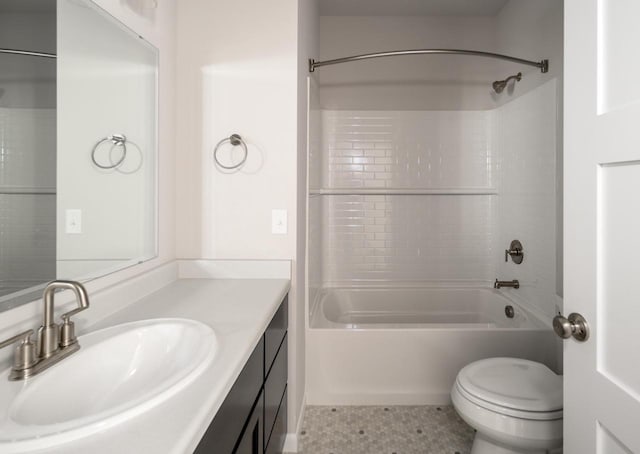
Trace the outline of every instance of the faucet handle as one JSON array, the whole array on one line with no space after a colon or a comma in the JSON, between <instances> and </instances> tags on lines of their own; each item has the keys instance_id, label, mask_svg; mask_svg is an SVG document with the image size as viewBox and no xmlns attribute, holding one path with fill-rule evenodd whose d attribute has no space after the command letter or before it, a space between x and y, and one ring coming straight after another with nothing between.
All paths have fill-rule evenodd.
<instances>
[{"instance_id":1,"label":"faucet handle","mask_svg":"<svg viewBox=\"0 0 640 454\"><path fill-rule=\"evenodd\" d=\"M521 242L517 240L513 240L510 244L509 249L505 249L505 262L507 262L510 255L512 261L516 264L521 264L523 260L524 256L523 246L522 246Z\"/></svg>"},{"instance_id":2,"label":"faucet handle","mask_svg":"<svg viewBox=\"0 0 640 454\"><path fill-rule=\"evenodd\" d=\"M22 343L16 348L14 358L14 363L13 370L20 370L27 369L33 366L37 361L36 348L35 344L31 339L31 337L34 333L33 328L16 335L4 341L0 342L0 348L3 348L13 344L18 341L22 340Z\"/></svg>"},{"instance_id":3,"label":"faucet handle","mask_svg":"<svg viewBox=\"0 0 640 454\"><path fill-rule=\"evenodd\" d=\"M88 306L84 306L83 308L82 306L74 309L61 315L61 318L64 323L68 323L66 322L72 323L69 318L84 310L88 308Z\"/></svg>"},{"instance_id":4,"label":"faucet handle","mask_svg":"<svg viewBox=\"0 0 640 454\"><path fill-rule=\"evenodd\" d=\"M60 346L64 348L76 343L78 338L75 335L75 325L73 321L71 321L71 317L76 314L88 308L88 306L76 308L66 313L61 315L62 320L63 322L60 328Z\"/></svg>"}]
</instances>

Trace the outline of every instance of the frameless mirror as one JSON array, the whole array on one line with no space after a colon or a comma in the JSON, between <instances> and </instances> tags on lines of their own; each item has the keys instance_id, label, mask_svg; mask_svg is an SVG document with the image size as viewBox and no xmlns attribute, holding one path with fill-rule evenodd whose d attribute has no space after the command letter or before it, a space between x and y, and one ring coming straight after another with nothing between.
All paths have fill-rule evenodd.
<instances>
[{"instance_id":1,"label":"frameless mirror","mask_svg":"<svg viewBox=\"0 0 640 454\"><path fill-rule=\"evenodd\" d=\"M158 52L153 46L89 0L2 0L0 8L0 311L39 297L45 283L56 278L88 280L153 258L157 252L157 82Z\"/></svg>"}]
</instances>

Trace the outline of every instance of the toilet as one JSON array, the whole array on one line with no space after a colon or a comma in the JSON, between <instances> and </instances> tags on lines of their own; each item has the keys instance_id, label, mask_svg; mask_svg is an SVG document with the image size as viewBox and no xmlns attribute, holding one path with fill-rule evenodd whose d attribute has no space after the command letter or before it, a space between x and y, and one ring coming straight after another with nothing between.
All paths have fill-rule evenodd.
<instances>
[{"instance_id":1,"label":"toilet","mask_svg":"<svg viewBox=\"0 0 640 454\"><path fill-rule=\"evenodd\" d=\"M458 374L451 393L453 405L463 420L476 430L471 454L541 454L561 452L563 423L562 377L556 374L543 364L518 358L490 358L474 362L462 368Z\"/></svg>"}]
</instances>

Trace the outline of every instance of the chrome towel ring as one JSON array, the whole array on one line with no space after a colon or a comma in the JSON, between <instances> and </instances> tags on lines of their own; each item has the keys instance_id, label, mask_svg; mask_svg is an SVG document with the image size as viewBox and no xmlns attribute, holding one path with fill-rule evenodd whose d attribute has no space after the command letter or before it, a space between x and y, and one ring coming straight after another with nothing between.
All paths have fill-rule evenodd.
<instances>
[{"instance_id":1,"label":"chrome towel ring","mask_svg":"<svg viewBox=\"0 0 640 454\"><path fill-rule=\"evenodd\" d=\"M236 169L240 167L246 162L248 155L248 150L246 144L239 134L233 134L229 137L224 139L217 143L214 149L214 158L216 165L222 168L227 170L231 170ZM243 156L239 163L229 166L222 164L218 158L217 154L221 146L227 142L234 146L241 146L244 152Z\"/></svg>"},{"instance_id":2,"label":"chrome towel ring","mask_svg":"<svg viewBox=\"0 0 640 454\"><path fill-rule=\"evenodd\" d=\"M91 153L91 157L93 164L100 168L107 170L116 168L120 166L124 161L126 157L127 151L126 144L127 138L122 134L113 134L102 139L97 142L94 146ZM106 165L100 164L97 160L95 155L97 150L102 144L108 142L112 142L113 144L112 148L116 146L122 147L122 155L118 161L110 165Z\"/></svg>"}]
</instances>

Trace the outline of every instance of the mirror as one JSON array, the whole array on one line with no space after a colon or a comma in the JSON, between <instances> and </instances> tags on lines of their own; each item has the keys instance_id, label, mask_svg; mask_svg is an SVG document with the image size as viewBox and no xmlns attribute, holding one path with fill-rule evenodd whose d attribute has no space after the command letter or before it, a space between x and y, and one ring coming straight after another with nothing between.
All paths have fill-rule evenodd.
<instances>
[{"instance_id":1,"label":"mirror","mask_svg":"<svg viewBox=\"0 0 640 454\"><path fill-rule=\"evenodd\" d=\"M0 4L0 164L0 311L39 298L45 283L57 277L85 281L154 258L157 253L157 85L158 53L153 46L89 0L3 0Z\"/></svg>"}]
</instances>

